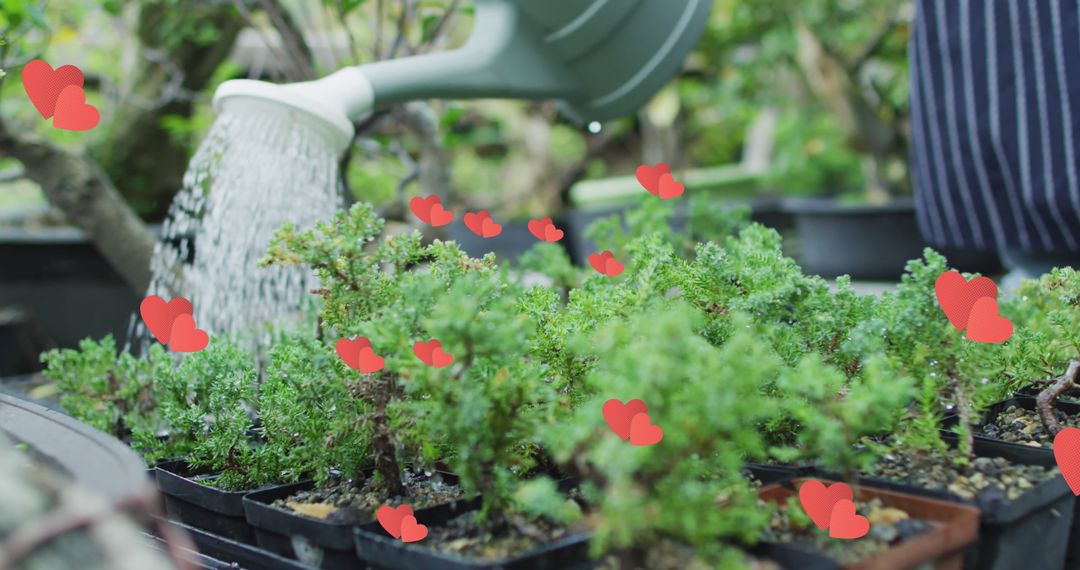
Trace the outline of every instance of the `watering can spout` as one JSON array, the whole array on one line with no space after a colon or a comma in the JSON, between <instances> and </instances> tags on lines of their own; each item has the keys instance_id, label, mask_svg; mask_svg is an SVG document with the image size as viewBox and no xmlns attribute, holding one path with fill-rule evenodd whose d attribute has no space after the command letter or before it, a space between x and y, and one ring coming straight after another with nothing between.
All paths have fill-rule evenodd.
<instances>
[{"instance_id":1,"label":"watering can spout","mask_svg":"<svg viewBox=\"0 0 1080 570\"><path fill-rule=\"evenodd\" d=\"M474 98L559 99L565 112L577 121L608 119L636 111L676 72L703 29L713 0L475 0L474 28L467 43L457 50L390 60L344 69L314 81L282 85L252 80L224 81L213 98L216 110L236 108L288 110L326 132L340 153L350 144L354 133L353 121L375 109L406 101L429 98L461 99Z\"/></svg>"}]
</instances>

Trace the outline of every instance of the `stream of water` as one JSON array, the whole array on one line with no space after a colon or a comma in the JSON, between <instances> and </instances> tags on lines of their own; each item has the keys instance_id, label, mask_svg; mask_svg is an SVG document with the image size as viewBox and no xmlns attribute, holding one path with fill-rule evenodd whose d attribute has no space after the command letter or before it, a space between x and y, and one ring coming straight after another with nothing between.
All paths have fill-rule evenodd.
<instances>
[{"instance_id":1,"label":"stream of water","mask_svg":"<svg viewBox=\"0 0 1080 570\"><path fill-rule=\"evenodd\" d=\"M271 332L303 321L303 306L311 299L310 290L318 287L316 276L304 267L258 267L275 230L287 222L303 229L328 218L341 207L336 153L324 136L285 113L231 109L219 116L190 162L182 188L174 200L152 262L153 278L147 294L170 299L181 295L191 301L197 326L213 336L225 335L252 349L270 342ZM137 315L130 338L150 339Z\"/></svg>"}]
</instances>

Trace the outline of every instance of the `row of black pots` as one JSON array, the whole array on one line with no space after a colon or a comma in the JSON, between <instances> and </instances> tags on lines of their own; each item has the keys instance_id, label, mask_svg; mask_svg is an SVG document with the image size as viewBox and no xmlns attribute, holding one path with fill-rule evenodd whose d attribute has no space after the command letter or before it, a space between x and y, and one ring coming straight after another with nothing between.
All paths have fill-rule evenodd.
<instances>
[{"instance_id":1,"label":"row of black pots","mask_svg":"<svg viewBox=\"0 0 1080 570\"><path fill-rule=\"evenodd\" d=\"M979 423L974 426L974 438L977 447L980 443L991 443L1012 450L1016 453L1034 454L1042 458L1042 464L1052 467L1056 464L1052 450L1040 447L1035 447L991 438L981 434L981 427L993 422L997 416L1011 406L1016 406L1024 410L1036 410L1036 399L1021 392L1015 397L992 404L987 409ZM1080 498L1073 498L1075 505L1071 510L1072 514L1071 531L1067 541L1068 546L1063 567L1069 570L1080 570ZM1080 415L1080 403L1060 400L1055 403L1056 409L1070 416ZM958 418L954 415L944 418L947 427L956 424ZM1063 479L1054 479L1067 489Z\"/></svg>"},{"instance_id":2,"label":"row of black pots","mask_svg":"<svg viewBox=\"0 0 1080 570\"><path fill-rule=\"evenodd\" d=\"M273 486L246 492L223 491L202 483L206 474L191 470L182 461L159 464L155 471L170 519L213 535L229 544L245 545L248 550L254 546L275 556L294 559L308 568L351 570L364 567L456 570L473 569L543 569L588 567L587 552L589 536L577 534L505 560L482 563L439 552L421 545L406 544L389 536L376 520L367 521L358 525L316 520L273 507L274 502L313 487L311 482ZM481 508L481 498L475 497L417 510L414 515L419 523L431 527L444 525L453 518ZM448 473L438 473L446 481L452 483L456 477Z\"/></svg>"},{"instance_id":3,"label":"row of black pots","mask_svg":"<svg viewBox=\"0 0 1080 570\"><path fill-rule=\"evenodd\" d=\"M944 491L933 491L898 482L861 476L856 484L874 489L976 507L980 512L978 541L970 546L964 554L964 567L982 570L1008 570L1019 568L1030 570L1052 570L1080 568L1076 563L1074 550L1080 546L1080 519L1075 498L1062 478L1053 478L1040 483L1016 500L979 498L968 500ZM797 545L765 542L756 547L755 553L779 562L786 568L840 569L840 562L822 553ZM1050 469L1056 464L1053 455L1049 450L976 437L974 444L976 457L1003 457L1016 464L1042 466ZM837 475L813 466L792 468L770 466L763 472L750 471L764 484L784 484L798 478L811 477L827 480L843 480ZM953 447L958 443L952 432L942 431L943 438Z\"/></svg>"}]
</instances>

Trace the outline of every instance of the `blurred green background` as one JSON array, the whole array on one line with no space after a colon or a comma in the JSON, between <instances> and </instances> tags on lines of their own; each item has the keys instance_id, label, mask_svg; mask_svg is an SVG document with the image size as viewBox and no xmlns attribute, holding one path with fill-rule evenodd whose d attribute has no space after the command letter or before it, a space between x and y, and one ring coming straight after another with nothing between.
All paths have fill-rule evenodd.
<instances>
[{"instance_id":1,"label":"blurred green background","mask_svg":"<svg viewBox=\"0 0 1080 570\"><path fill-rule=\"evenodd\" d=\"M786 196L829 196L845 201L881 202L909 193L906 148L907 89L906 46L912 7L906 0L716 0L705 34L686 62L683 72L636 115L601 125L598 133L561 119L554 104L505 101L429 101L403 107L361 123L361 135L343 162L348 195L374 203L388 218L404 217L404 204L412 195L438 192L472 208L487 208L506 219L546 215L568 207L569 189L578 181L630 175L638 164L668 161L676 171L739 163L760 174L759 193ZM178 186L188 158L214 118L208 101L219 82L240 76L288 82L320 76L342 66L451 48L463 42L471 30L471 2L451 0L228 0L54 1L4 0L0 12L0 67L8 71L0 89L0 115L10 128L35 133L98 162L131 206L147 221L161 221ZM20 65L34 58L80 66L86 75L90 102L101 110L101 125L88 133L52 129L31 106L18 79ZM0 209L34 209L44 200L11 159L0 158Z\"/></svg>"}]
</instances>

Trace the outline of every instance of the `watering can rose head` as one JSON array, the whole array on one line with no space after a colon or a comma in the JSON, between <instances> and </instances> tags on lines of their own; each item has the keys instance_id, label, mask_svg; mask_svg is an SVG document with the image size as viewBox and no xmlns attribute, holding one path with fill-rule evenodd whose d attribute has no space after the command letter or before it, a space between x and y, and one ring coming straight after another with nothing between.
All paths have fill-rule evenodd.
<instances>
[{"instance_id":1,"label":"watering can rose head","mask_svg":"<svg viewBox=\"0 0 1080 570\"><path fill-rule=\"evenodd\" d=\"M578 122L607 120L633 113L650 99L676 72L704 29L712 4L712 0L670 0L650 2L591 1L477 0L472 35L463 47L450 51L389 60L341 70L317 80L286 85L277 85L255 80L233 80L221 84L213 100L218 112L241 108L288 114L294 121L305 122L326 133L340 153L352 142L354 130L352 121L380 107L411 100L431 98L473 98L558 99L565 113Z\"/></svg>"}]
</instances>

